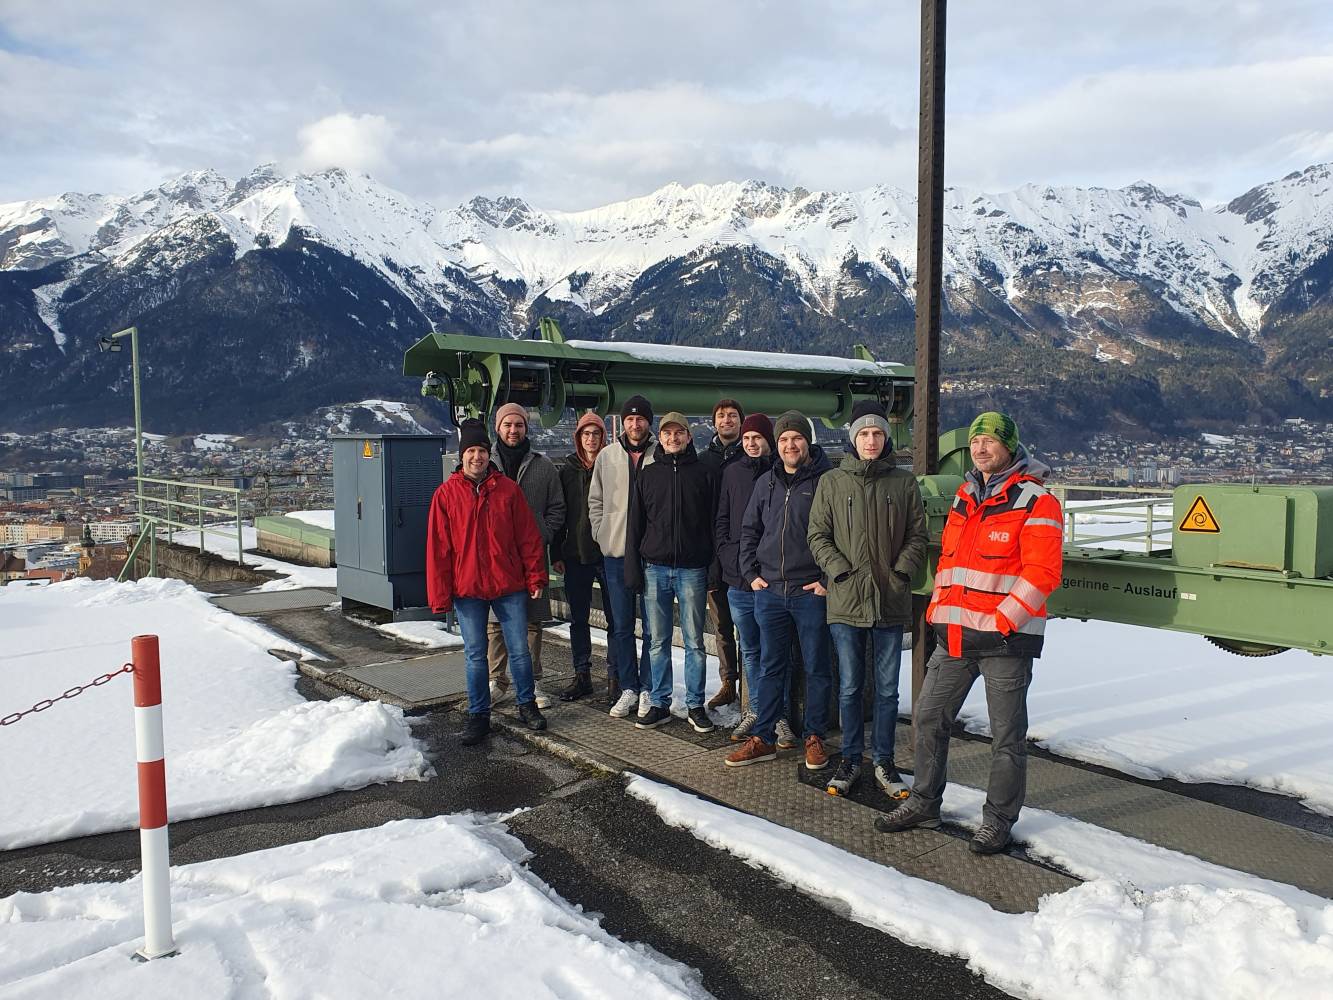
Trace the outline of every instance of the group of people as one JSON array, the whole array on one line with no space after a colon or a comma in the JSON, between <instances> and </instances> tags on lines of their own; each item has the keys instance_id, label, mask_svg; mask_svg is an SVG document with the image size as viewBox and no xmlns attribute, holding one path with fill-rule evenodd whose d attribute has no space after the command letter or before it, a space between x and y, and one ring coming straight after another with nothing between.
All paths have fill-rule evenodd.
<instances>
[{"instance_id":1,"label":"group of people","mask_svg":"<svg viewBox=\"0 0 1333 1000\"><path fill-rule=\"evenodd\" d=\"M1046 599L1060 582L1062 523L1058 502L1041 484L1048 470L1026 453L1010 417L984 412L971 426L972 470L948 515L927 618L938 638L917 711L915 779L910 789L894 765L899 668L905 626L912 621L912 588L927 555L927 521L915 477L895 463L887 414L876 400L860 401L852 411L845 453L836 465L815 439L812 421L798 412L747 415L734 398L714 404L710 445L697 451L688 417L674 410L655 418L650 401L636 394L620 408L622 433L609 443L603 418L586 412L574 428L574 452L559 468L530 447L526 410L508 403L495 413L495 445L479 419L460 426L458 470L437 489L428 521L428 598L435 613L455 612L465 646L469 706L461 743L474 746L489 733L491 706L508 697L511 677L519 718L532 730L544 729L551 700L541 689L541 621L548 616L548 565L563 576L575 677L559 697L570 702L593 695L590 618L595 583L607 623L609 714L647 730L669 724L675 684L671 644L677 612L684 653L685 720L699 734L715 730L709 711L736 702L742 685L749 701L730 737L741 745L724 760L732 768L775 759L780 751L801 745L807 770L824 771L831 759L826 740L836 661L841 746L827 791L847 796L863 775L865 685L872 688L871 763L876 784L899 804L876 822L884 833L938 825L950 730L976 677L985 677L993 740L992 774L982 824L971 844L981 854L1004 849L1025 795L1026 691L1041 647ZM719 691L706 703L705 629L714 633L721 667ZM791 719L791 690L796 670L804 672L803 718Z\"/></svg>"}]
</instances>

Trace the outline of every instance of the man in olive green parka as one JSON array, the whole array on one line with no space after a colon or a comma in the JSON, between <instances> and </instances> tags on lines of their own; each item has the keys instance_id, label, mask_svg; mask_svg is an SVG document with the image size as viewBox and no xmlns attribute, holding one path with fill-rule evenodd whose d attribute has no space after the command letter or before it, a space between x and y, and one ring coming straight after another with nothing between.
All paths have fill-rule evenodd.
<instances>
[{"instance_id":1,"label":"man in olive green parka","mask_svg":"<svg viewBox=\"0 0 1333 1000\"><path fill-rule=\"evenodd\" d=\"M909 791L893 765L898 706L898 682L903 629L912 619L911 580L925 561L928 534L925 513L914 475L896 467L889 444L889 427L883 406L874 401L863 401L853 408L850 436L854 451L819 480L809 521L808 541L816 562L827 577L827 618L837 654L840 685L839 703L842 733L842 760L827 789L833 794L846 795L860 776L863 741L863 692L867 667L873 667L875 699L872 744L876 780L891 798L905 798ZM868 663L867 641L873 651Z\"/></svg>"}]
</instances>

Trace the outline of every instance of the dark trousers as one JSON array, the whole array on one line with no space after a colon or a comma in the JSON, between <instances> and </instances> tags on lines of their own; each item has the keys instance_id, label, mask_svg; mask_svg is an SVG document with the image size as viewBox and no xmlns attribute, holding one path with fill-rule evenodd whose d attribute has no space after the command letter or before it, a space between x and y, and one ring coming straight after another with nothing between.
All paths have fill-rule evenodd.
<instances>
[{"instance_id":1,"label":"dark trousers","mask_svg":"<svg viewBox=\"0 0 1333 1000\"><path fill-rule=\"evenodd\" d=\"M651 689L651 668L650 657L651 635L643 598L626 587L624 576L624 558L605 556L603 560L605 578L609 588L604 592L616 624L609 638L609 654L616 666L622 691L640 693ZM642 625L641 654L636 656L634 628L636 609Z\"/></svg>"},{"instance_id":2,"label":"dark trousers","mask_svg":"<svg viewBox=\"0 0 1333 1000\"><path fill-rule=\"evenodd\" d=\"M735 627L728 602L726 588L715 591L709 591L707 597L708 627L716 639L717 654L719 659L719 676L721 680L737 681L737 664L738 658Z\"/></svg>"},{"instance_id":3,"label":"dark trousers","mask_svg":"<svg viewBox=\"0 0 1333 1000\"><path fill-rule=\"evenodd\" d=\"M760 654L760 673L756 724L752 732L768 744L775 743L775 727L782 712L792 673L792 645L799 643L805 674L805 700L802 736L816 735L822 739L827 730L828 710L832 687L830 635L826 621L826 598L803 591L789 595L779 594L772 587L755 592L754 614L762 635Z\"/></svg>"},{"instance_id":4,"label":"dark trousers","mask_svg":"<svg viewBox=\"0 0 1333 1000\"><path fill-rule=\"evenodd\" d=\"M570 638L573 666L576 672L589 672L591 668L591 640L589 619L594 581L600 585L604 613L607 623L608 650L607 654L608 672L615 673L615 660L613 638L615 632L613 607L608 595L608 588L601 560L587 565L571 559L565 561L564 584L565 594L570 610Z\"/></svg>"},{"instance_id":5,"label":"dark trousers","mask_svg":"<svg viewBox=\"0 0 1333 1000\"><path fill-rule=\"evenodd\" d=\"M1025 797L1027 713L1026 698L1031 681L1033 661L1032 657L998 656L956 658L948 655L947 647L939 646L931 657L915 713L915 771L912 799L938 815L945 786L949 743L952 727L977 676L984 677L992 741L991 765L983 819L1007 831L1017 819Z\"/></svg>"}]
</instances>

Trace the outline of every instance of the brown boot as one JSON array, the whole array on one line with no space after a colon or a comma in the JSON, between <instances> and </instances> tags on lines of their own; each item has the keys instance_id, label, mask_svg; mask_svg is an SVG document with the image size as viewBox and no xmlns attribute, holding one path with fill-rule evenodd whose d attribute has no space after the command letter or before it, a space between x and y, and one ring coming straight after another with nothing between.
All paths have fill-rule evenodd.
<instances>
[{"instance_id":1,"label":"brown boot","mask_svg":"<svg viewBox=\"0 0 1333 1000\"><path fill-rule=\"evenodd\" d=\"M706 707L714 710L737 702L737 695L734 680L730 678L723 678L719 690L713 698L708 701Z\"/></svg>"}]
</instances>

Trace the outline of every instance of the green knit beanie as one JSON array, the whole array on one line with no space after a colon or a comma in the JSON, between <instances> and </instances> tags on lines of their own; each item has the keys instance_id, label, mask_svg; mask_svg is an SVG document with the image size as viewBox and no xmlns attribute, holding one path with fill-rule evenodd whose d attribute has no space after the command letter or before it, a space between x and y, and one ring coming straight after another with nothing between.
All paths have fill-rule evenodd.
<instances>
[{"instance_id":1,"label":"green knit beanie","mask_svg":"<svg viewBox=\"0 0 1333 1000\"><path fill-rule=\"evenodd\" d=\"M984 434L994 438L1004 445L1009 452L1016 453L1019 447L1019 438L1017 425L1011 417L1000 412L988 411L977 416L970 426L968 438L969 442L978 435Z\"/></svg>"}]
</instances>

